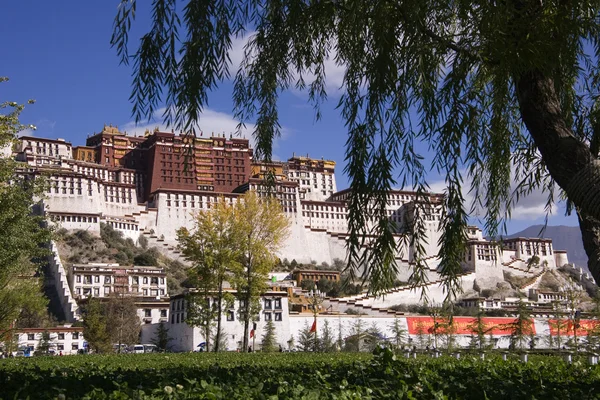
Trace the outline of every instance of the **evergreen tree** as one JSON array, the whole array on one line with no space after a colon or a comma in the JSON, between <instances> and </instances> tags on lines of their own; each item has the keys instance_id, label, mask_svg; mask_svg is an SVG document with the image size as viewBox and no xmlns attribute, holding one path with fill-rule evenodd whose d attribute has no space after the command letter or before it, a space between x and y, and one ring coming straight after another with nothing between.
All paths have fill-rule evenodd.
<instances>
[{"instance_id":1,"label":"evergreen tree","mask_svg":"<svg viewBox=\"0 0 600 400\"><path fill-rule=\"evenodd\" d=\"M484 318L484 313L482 309L477 312L476 318L467 327L472 334L471 337L469 347L474 348L481 350L489 346L490 343L486 343L486 335L492 332L495 326L489 326L485 323Z\"/></svg>"},{"instance_id":2,"label":"evergreen tree","mask_svg":"<svg viewBox=\"0 0 600 400\"><path fill-rule=\"evenodd\" d=\"M570 314L567 329L573 331L573 338L569 342L571 346L578 352L579 347L580 313L579 307L580 308L582 300L584 294L580 286L571 278L563 293L566 298L566 304L567 310Z\"/></svg>"},{"instance_id":3,"label":"evergreen tree","mask_svg":"<svg viewBox=\"0 0 600 400\"><path fill-rule=\"evenodd\" d=\"M408 336L407 331L403 326L398 318L396 317L390 327L392 334L392 339L395 349L398 350L407 340Z\"/></svg>"},{"instance_id":4,"label":"evergreen tree","mask_svg":"<svg viewBox=\"0 0 600 400\"><path fill-rule=\"evenodd\" d=\"M359 352L361 351L365 335L365 331L364 324L361 318L357 318L351 326L350 335L348 338L346 338L344 350L350 352Z\"/></svg>"},{"instance_id":5,"label":"evergreen tree","mask_svg":"<svg viewBox=\"0 0 600 400\"><path fill-rule=\"evenodd\" d=\"M433 325L430 331L433 337L433 344L435 348L439 348L438 338L443 331L446 325L446 321L443 316L442 312L442 308L437 306L431 306L429 309L429 314L433 320Z\"/></svg>"},{"instance_id":6,"label":"evergreen tree","mask_svg":"<svg viewBox=\"0 0 600 400\"><path fill-rule=\"evenodd\" d=\"M102 303L99 299L91 297L82 309L83 321L83 334L91 350L97 353L108 353L112 351L112 345L107 327L107 321L104 312Z\"/></svg>"},{"instance_id":7,"label":"evergreen tree","mask_svg":"<svg viewBox=\"0 0 600 400\"><path fill-rule=\"evenodd\" d=\"M50 354L50 350L53 346L52 342L51 344L51 339L50 334L47 330L43 332L42 332L40 340L36 349L34 353L34 355L39 356L48 355Z\"/></svg>"},{"instance_id":8,"label":"evergreen tree","mask_svg":"<svg viewBox=\"0 0 600 400\"><path fill-rule=\"evenodd\" d=\"M416 345L418 348L423 349L431 345L431 335L428 334L425 329L423 325L423 324L418 323L416 329L416 334L417 336Z\"/></svg>"},{"instance_id":9,"label":"evergreen tree","mask_svg":"<svg viewBox=\"0 0 600 400\"><path fill-rule=\"evenodd\" d=\"M379 345L384 340L384 336L381 331L374 322L373 325L366 329L363 339L363 342L361 350L365 349L364 350L368 352L373 352Z\"/></svg>"},{"instance_id":10,"label":"evergreen tree","mask_svg":"<svg viewBox=\"0 0 600 400\"><path fill-rule=\"evenodd\" d=\"M517 315L515 321L504 326L510 331L510 343L509 347L512 349L523 349L526 345L528 336L532 333L532 328L533 322L526 302L524 302L522 298L519 298L516 311Z\"/></svg>"},{"instance_id":11,"label":"evergreen tree","mask_svg":"<svg viewBox=\"0 0 600 400\"><path fill-rule=\"evenodd\" d=\"M275 352L278 350L276 333L275 330L275 326L273 322L269 320L265 327L265 332L262 338L261 345L261 350L264 352Z\"/></svg>"},{"instance_id":12,"label":"evergreen tree","mask_svg":"<svg viewBox=\"0 0 600 400\"><path fill-rule=\"evenodd\" d=\"M600 351L600 289L597 289L595 296L592 300L594 305L592 312L594 319L592 327L588 329L586 340L586 347L587 351L597 353Z\"/></svg>"},{"instance_id":13,"label":"evergreen tree","mask_svg":"<svg viewBox=\"0 0 600 400\"><path fill-rule=\"evenodd\" d=\"M336 347L335 342L334 336L329 324L329 320L324 320L319 338L319 342L317 346L321 352L334 352Z\"/></svg>"},{"instance_id":14,"label":"evergreen tree","mask_svg":"<svg viewBox=\"0 0 600 400\"><path fill-rule=\"evenodd\" d=\"M315 346L314 338L314 334L311 330L311 328L306 321L304 327L299 333L298 344L299 349L305 352L309 351L313 351Z\"/></svg>"},{"instance_id":15,"label":"evergreen tree","mask_svg":"<svg viewBox=\"0 0 600 400\"><path fill-rule=\"evenodd\" d=\"M338 323L338 336L337 340L336 345L337 350L340 351L344 348L343 329L342 321L341 318L339 318Z\"/></svg>"},{"instance_id":16,"label":"evergreen tree","mask_svg":"<svg viewBox=\"0 0 600 400\"><path fill-rule=\"evenodd\" d=\"M169 329L165 325L163 321L161 321L158 326L156 330L155 336L152 342L157 348L159 351L163 352L168 351L169 347L169 342L172 338L168 336Z\"/></svg>"},{"instance_id":17,"label":"evergreen tree","mask_svg":"<svg viewBox=\"0 0 600 400\"><path fill-rule=\"evenodd\" d=\"M554 315L554 319L548 321L549 326L551 330L549 333L549 337L547 340L549 347L555 347L560 350L562 346L565 341L564 338L568 329L569 323L563 316L565 310L563 305L559 302L554 301L552 304ZM552 330L556 331L556 335L552 336Z\"/></svg>"}]
</instances>

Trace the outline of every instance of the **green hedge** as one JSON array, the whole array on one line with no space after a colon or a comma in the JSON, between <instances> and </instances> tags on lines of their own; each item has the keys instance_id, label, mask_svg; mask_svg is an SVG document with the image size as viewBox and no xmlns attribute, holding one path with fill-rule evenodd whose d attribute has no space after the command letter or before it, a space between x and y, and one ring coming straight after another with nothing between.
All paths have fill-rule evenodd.
<instances>
[{"instance_id":1,"label":"green hedge","mask_svg":"<svg viewBox=\"0 0 600 400\"><path fill-rule=\"evenodd\" d=\"M538 356L528 363L522 363L517 360L503 361L496 356L482 361L473 357L464 357L459 360L450 357L407 359L394 357L392 353L387 351L375 356L360 354L320 354L298 353L254 354L222 353L166 354L23 358L0 361L0 398L5 399L83 399L300 399L455 399L583 399L600 398L600 366L592 367L579 361L569 365L559 358Z\"/></svg>"}]
</instances>

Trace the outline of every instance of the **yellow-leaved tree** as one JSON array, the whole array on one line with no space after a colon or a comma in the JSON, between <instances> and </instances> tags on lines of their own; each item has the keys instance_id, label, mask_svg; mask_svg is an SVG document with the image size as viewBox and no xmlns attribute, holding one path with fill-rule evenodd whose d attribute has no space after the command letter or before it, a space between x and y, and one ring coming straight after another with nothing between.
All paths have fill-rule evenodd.
<instances>
[{"instance_id":1,"label":"yellow-leaved tree","mask_svg":"<svg viewBox=\"0 0 600 400\"><path fill-rule=\"evenodd\" d=\"M191 276L198 291L187 296L187 323L202 328L207 350L210 349L211 332L216 322L213 350L219 352L222 332L221 326L223 303L232 301L223 290L223 282L228 281L236 291L236 295L240 303L238 315L244 326L243 348L247 348L250 322L260 311L259 297L267 290L268 274L277 262L276 254L288 234L289 222L276 198L268 196L261 198L251 190L238 198L236 204L220 196L210 209L199 212L195 217L195 225L191 233L185 226L178 230L179 246L183 254L192 263Z\"/></svg>"},{"instance_id":2,"label":"yellow-leaved tree","mask_svg":"<svg viewBox=\"0 0 600 400\"><path fill-rule=\"evenodd\" d=\"M237 242L239 246L240 262L236 264L237 268L232 269L233 275L231 281L236 290L237 297L240 302L239 317L244 326L244 331L242 349L248 348L250 322L260 311L260 295L266 291L268 275L277 261L276 254L289 233L289 220L285 215L279 202L276 198L269 196L260 198L254 191L248 191L240 200L235 211Z\"/></svg>"},{"instance_id":3,"label":"yellow-leaved tree","mask_svg":"<svg viewBox=\"0 0 600 400\"><path fill-rule=\"evenodd\" d=\"M178 242L183 255L193 264L189 272L190 278L194 281L198 291L187 296L187 324L203 328L207 351L210 350L211 331L216 319L217 327L215 337L214 351L220 351L221 336L221 321L224 297L223 284L228 277L229 271L238 269L240 255L238 233L234 206L223 197L219 197L216 202L211 204L211 209L199 212L195 217L195 225L192 233L184 226L177 231Z\"/></svg>"}]
</instances>

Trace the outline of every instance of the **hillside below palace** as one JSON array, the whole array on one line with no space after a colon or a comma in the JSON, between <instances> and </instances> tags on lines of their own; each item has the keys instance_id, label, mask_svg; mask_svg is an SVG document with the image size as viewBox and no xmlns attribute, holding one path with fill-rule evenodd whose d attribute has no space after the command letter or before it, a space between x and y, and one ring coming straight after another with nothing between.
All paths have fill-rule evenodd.
<instances>
[{"instance_id":1,"label":"hillside below palace","mask_svg":"<svg viewBox=\"0 0 600 400\"><path fill-rule=\"evenodd\" d=\"M19 138L13 152L14 158L22 163L22 173L45 176L50 180L47 195L42 201L44 210L49 220L69 230L82 229L99 233L101 223L108 224L136 242L144 234L163 252L177 259L176 230L181 227L193 228L193 214L208 209L221 196L232 203L247 190L266 193L265 175L268 171L276 178L274 191L291 223L289 235L278 256L302 263L331 263L336 259L346 260L346 240L348 232L348 198L352 189L338 191L335 176L335 161L295 155L284 162L263 163L253 160L253 151L247 139L216 135L191 138L171 132L149 131L142 137L129 136L112 126L104 126L101 132L88 137L85 146L74 146L65 140L25 136ZM486 240L478 227L469 227L467 249L463 265L465 275L471 275L464 283L472 285L476 275L479 287L492 286L504 280L503 270L530 272L528 265L533 256L539 256L539 268L554 268L568 263L566 252L553 249L551 239L521 238L505 240L502 249ZM429 280L433 282L439 279L438 264L442 195L431 193L426 212L426 248ZM416 204L416 192L393 190L388 193L387 216L397 224L399 244L402 227ZM410 273L412 249L401 246L396 259L402 267L398 279L407 280Z\"/></svg>"}]
</instances>

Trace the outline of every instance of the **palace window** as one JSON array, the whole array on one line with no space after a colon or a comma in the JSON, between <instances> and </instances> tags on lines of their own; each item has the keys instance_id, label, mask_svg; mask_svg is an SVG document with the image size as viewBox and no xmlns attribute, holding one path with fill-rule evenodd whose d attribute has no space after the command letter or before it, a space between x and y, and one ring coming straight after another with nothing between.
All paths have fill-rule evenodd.
<instances>
[{"instance_id":1,"label":"palace window","mask_svg":"<svg viewBox=\"0 0 600 400\"><path fill-rule=\"evenodd\" d=\"M272 300L270 299L265 299L264 302L264 309L268 310L272 309Z\"/></svg>"}]
</instances>

